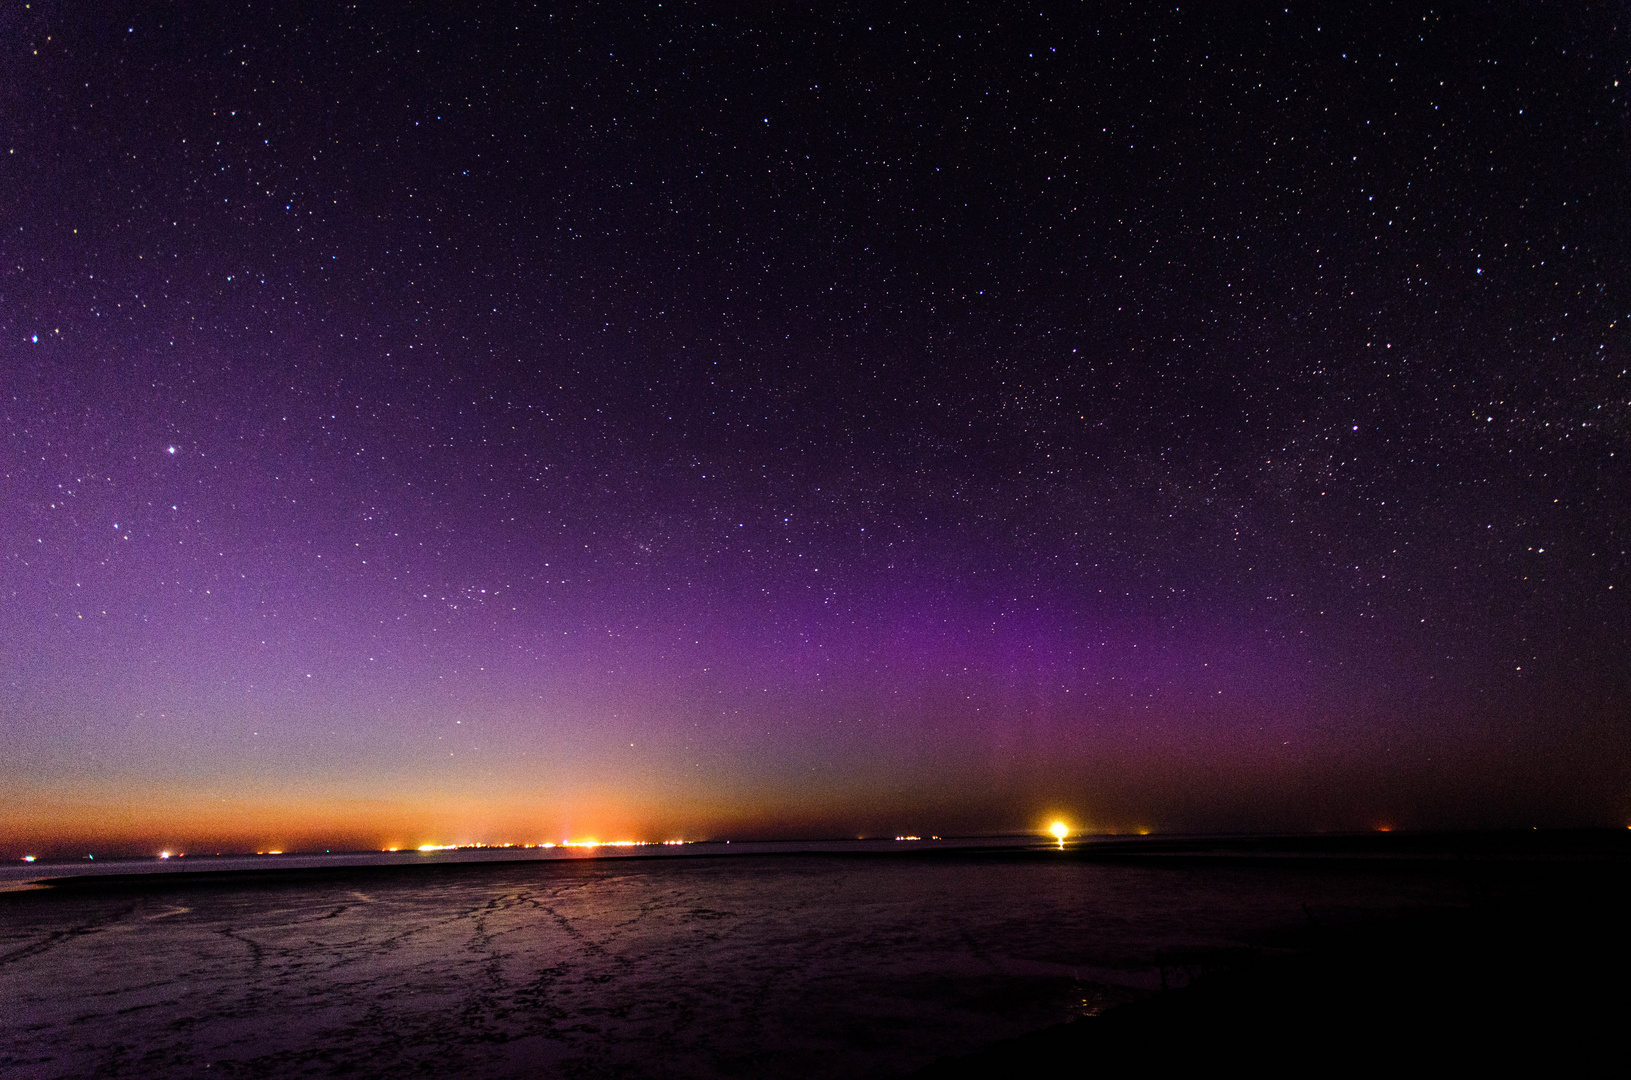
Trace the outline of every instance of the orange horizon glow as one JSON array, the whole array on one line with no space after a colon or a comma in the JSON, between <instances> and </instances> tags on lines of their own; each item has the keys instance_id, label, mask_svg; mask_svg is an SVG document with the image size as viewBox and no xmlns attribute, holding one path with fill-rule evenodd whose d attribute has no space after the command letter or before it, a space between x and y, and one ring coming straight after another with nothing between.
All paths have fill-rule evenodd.
<instances>
[{"instance_id":1,"label":"orange horizon glow","mask_svg":"<svg viewBox=\"0 0 1631 1080\"><path fill-rule=\"evenodd\" d=\"M75 795L28 785L14 796L0 825L0 858L20 859L25 853L51 858L89 853L155 857L167 853L260 853L560 846L560 841L535 839L559 828L568 845L584 847L663 843L685 836L775 832L756 823L766 815L683 798L667 809L654 809L628 797L472 798L452 794L428 799L310 797L252 794L225 800L145 783Z\"/></svg>"}]
</instances>

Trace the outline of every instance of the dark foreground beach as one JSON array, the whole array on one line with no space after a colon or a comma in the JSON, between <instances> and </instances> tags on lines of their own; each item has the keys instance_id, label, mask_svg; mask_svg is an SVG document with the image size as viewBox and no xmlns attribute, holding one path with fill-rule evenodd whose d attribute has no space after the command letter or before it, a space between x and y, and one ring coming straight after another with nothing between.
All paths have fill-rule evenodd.
<instances>
[{"instance_id":1,"label":"dark foreground beach","mask_svg":"<svg viewBox=\"0 0 1631 1080\"><path fill-rule=\"evenodd\" d=\"M755 1077L1084 1075L1111 1067L1162 1070L1235 1064L1322 1073L1357 1066L1575 1064L1615 1041L1624 1010L1631 833L1385 836L1308 840L1146 840L1080 844L1065 850L808 851L770 855L301 869L60 879L47 889L0 894L0 1074L9 1077L154 1076Z\"/></svg>"},{"instance_id":2,"label":"dark foreground beach","mask_svg":"<svg viewBox=\"0 0 1631 1080\"><path fill-rule=\"evenodd\" d=\"M1276 945L1180 988L934 1064L911 1075L926 1080L1003 1076L1081 1076L1113 1070L1152 1070L1161 1075L1235 1068L1273 1075L1374 1075L1378 1070L1439 1075L1619 1075L1623 1070L1624 1032L1631 999L1631 936L1626 917L1631 873L1622 836L1471 838L1455 855L1469 888L1466 904L1379 912L1347 922L1310 917L1307 925L1275 936Z\"/></svg>"}]
</instances>

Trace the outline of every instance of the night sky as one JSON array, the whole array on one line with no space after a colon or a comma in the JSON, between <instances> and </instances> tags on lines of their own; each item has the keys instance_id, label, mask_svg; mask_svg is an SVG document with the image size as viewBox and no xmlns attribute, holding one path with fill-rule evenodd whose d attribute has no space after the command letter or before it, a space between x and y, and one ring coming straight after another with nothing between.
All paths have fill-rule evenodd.
<instances>
[{"instance_id":1,"label":"night sky","mask_svg":"<svg viewBox=\"0 0 1631 1080\"><path fill-rule=\"evenodd\" d=\"M0 26L0 852L205 845L225 849L618 839L988 833L1039 828L1057 814L1084 830L1345 829L1602 824L1631 822L1631 354L1631 19L1623 5L844 6L814 14L772 5L297 6L8 3Z\"/></svg>"}]
</instances>

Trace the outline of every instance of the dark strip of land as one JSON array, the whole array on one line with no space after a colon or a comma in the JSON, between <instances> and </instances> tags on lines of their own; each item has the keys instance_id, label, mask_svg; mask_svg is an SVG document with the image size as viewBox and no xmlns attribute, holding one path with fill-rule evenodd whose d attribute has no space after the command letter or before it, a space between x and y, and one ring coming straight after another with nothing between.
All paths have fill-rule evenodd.
<instances>
[{"instance_id":1,"label":"dark strip of land","mask_svg":"<svg viewBox=\"0 0 1631 1080\"><path fill-rule=\"evenodd\" d=\"M1438 874L1450 864L1468 881L1469 897L1476 895L1482 879L1506 866L1533 863L1563 864L1616 862L1631 865L1631 830L1465 832L1268 836L1085 837L1061 846L1043 842L995 847L984 841L919 848L909 845L869 850L824 850L818 847L728 854L705 842L681 854L588 856L558 859L527 858L369 864L360 860L374 853L360 851L358 863L341 861L319 866L273 866L216 870L200 857L201 867L157 872L145 869L153 863L131 861L126 872L45 877L38 883L55 892L95 893L297 884L364 879L379 880L477 876L508 867L556 868L567 871L603 868L611 864L685 860L799 859L1012 862L1085 861L1153 866L1317 868L1334 873L1367 873L1384 866L1391 870L1415 867Z\"/></svg>"}]
</instances>

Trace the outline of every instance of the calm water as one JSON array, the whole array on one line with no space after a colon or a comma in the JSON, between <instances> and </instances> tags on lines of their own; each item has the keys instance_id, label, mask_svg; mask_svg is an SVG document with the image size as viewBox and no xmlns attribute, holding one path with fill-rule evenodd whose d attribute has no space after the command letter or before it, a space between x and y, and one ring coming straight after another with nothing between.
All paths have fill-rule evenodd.
<instances>
[{"instance_id":1,"label":"calm water","mask_svg":"<svg viewBox=\"0 0 1631 1080\"><path fill-rule=\"evenodd\" d=\"M779 855L516 862L319 872L300 879L211 882L164 877L135 886L0 894L0 1074L7 1077L160 1076L408 1076L829 1077L888 1076L1145 994L1199 966L1266 945L1272 931L1330 913L1460 901L1457 881L1433 871L1272 866L1162 866L988 854L895 857L805 851Z\"/></svg>"}]
</instances>

